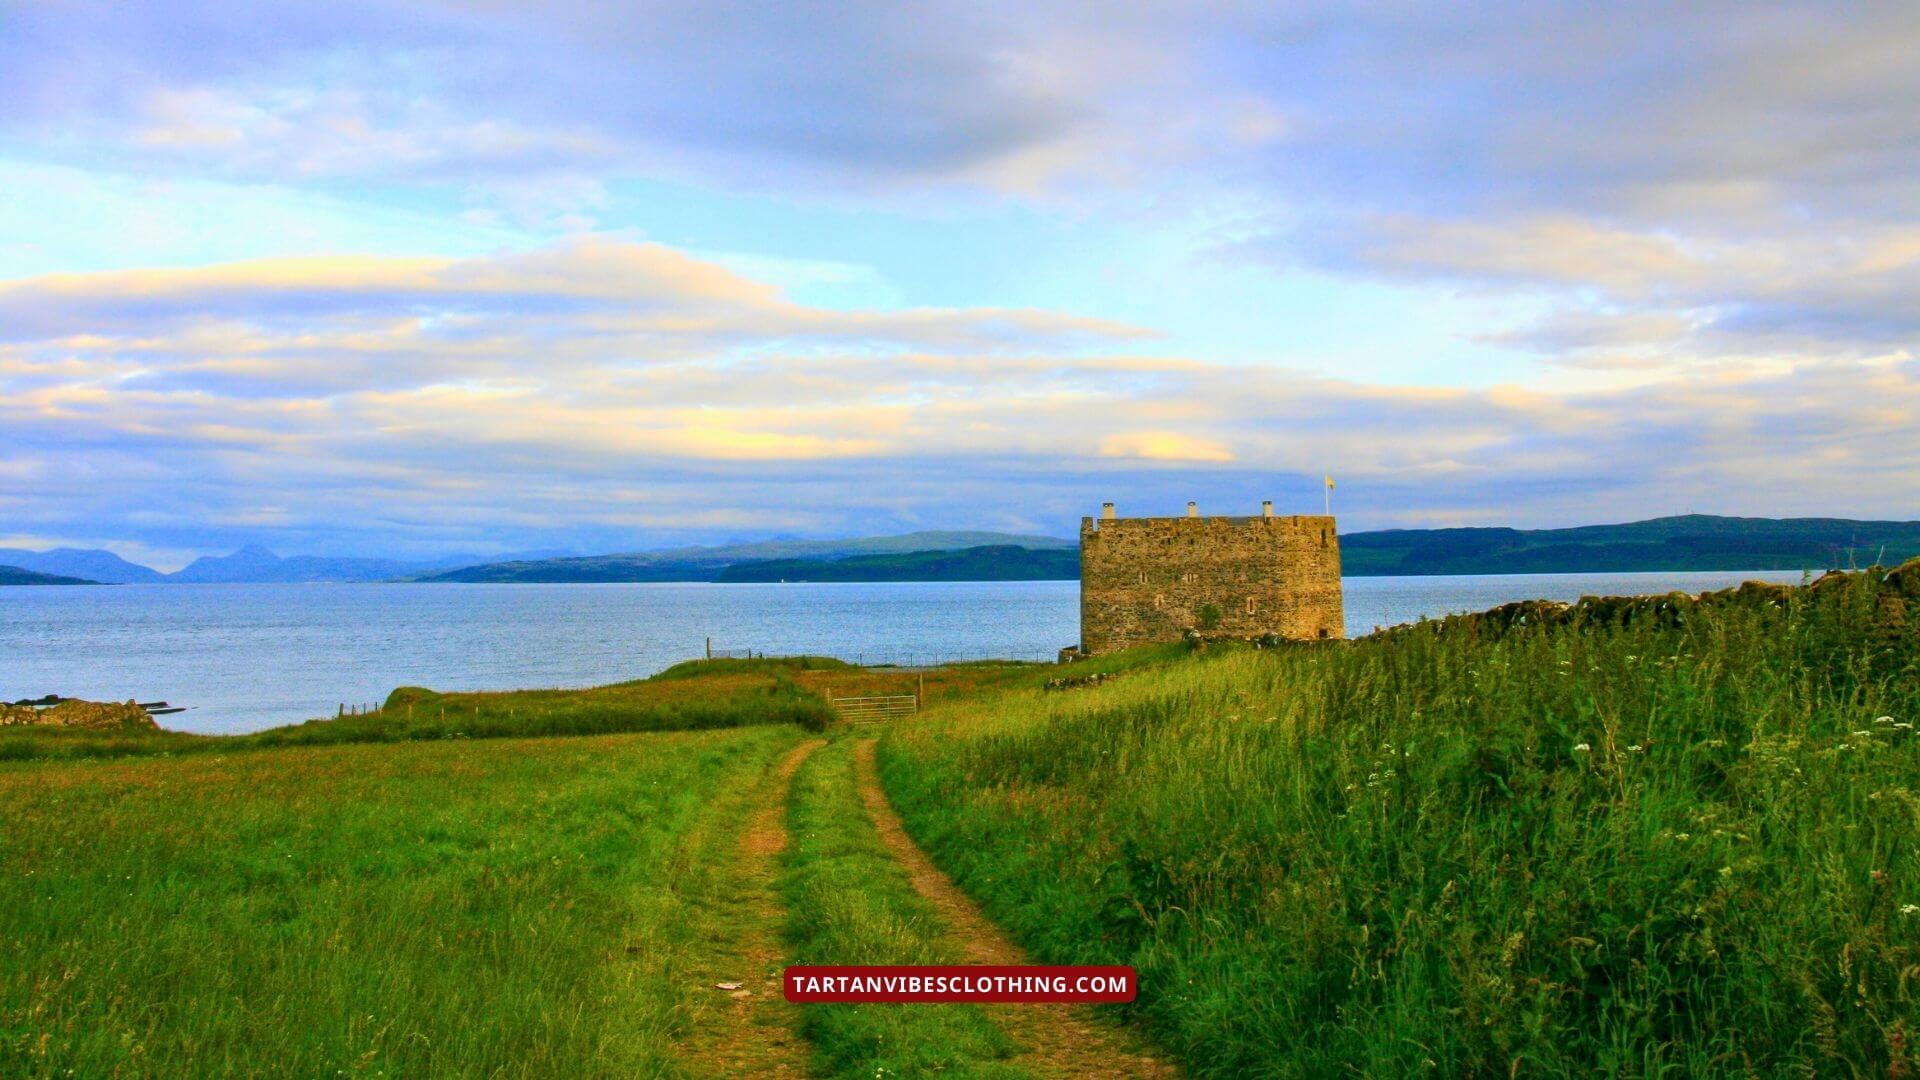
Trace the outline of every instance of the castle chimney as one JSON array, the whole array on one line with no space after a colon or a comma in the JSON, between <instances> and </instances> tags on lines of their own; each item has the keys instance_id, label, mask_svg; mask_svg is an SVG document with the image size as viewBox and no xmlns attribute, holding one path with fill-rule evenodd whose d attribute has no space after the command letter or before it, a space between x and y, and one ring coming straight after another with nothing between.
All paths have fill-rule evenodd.
<instances>
[{"instance_id":1,"label":"castle chimney","mask_svg":"<svg viewBox=\"0 0 1920 1080\"><path fill-rule=\"evenodd\" d=\"M1193 501L1189 501L1187 505L1187 516L1191 518L1198 517L1197 503Z\"/></svg>"},{"instance_id":2,"label":"castle chimney","mask_svg":"<svg viewBox=\"0 0 1920 1080\"><path fill-rule=\"evenodd\" d=\"M1101 518L1104 520L1111 520L1117 518L1114 502L1104 502L1102 505Z\"/></svg>"},{"instance_id":3,"label":"castle chimney","mask_svg":"<svg viewBox=\"0 0 1920 1080\"><path fill-rule=\"evenodd\" d=\"M1270 500L1264 500L1262 503L1262 516L1266 518L1273 518L1273 502Z\"/></svg>"}]
</instances>

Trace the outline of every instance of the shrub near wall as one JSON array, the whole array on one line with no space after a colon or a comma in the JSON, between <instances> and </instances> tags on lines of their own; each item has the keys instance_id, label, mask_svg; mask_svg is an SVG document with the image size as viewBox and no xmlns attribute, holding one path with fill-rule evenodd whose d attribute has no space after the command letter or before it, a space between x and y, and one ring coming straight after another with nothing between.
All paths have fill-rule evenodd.
<instances>
[{"instance_id":1,"label":"shrub near wall","mask_svg":"<svg viewBox=\"0 0 1920 1080\"><path fill-rule=\"evenodd\" d=\"M1141 968L1143 1019L1191 1070L1202 1075L1613 1073L1913 1073L1920 978L1920 685L1914 657L1920 565L1881 582L1874 574L1687 604L1682 612L1599 602L1563 619L1434 623L1345 645L1219 652L1069 693L1022 692L947 709L895 732L883 746L883 774L916 836L1046 962L1129 962Z\"/></svg>"}]
</instances>

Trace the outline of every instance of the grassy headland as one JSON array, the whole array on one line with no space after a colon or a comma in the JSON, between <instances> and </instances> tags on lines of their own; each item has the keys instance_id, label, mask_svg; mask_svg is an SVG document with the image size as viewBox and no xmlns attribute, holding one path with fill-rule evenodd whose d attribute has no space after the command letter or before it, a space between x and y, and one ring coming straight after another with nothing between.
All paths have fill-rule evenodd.
<instances>
[{"instance_id":1,"label":"grassy headland","mask_svg":"<svg viewBox=\"0 0 1920 1080\"><path fill-rule=\"evenodd\" d=\"M1196 1075L1785 1073L1888 1074L1914 1070L1920 952L1920 566L1886 582L1866 573L1799 590L1752 588L1714 603L1594 604L1567 614L1545 606L1427 624L1349 643L1264 650L1222 649L1053 693L1029 687L953 702L893 731L882 745L883 778L917 840L1043 962L1130 963L1141 969L1139 1013L1165 1046Z\"/></svg>"},{"instance_id":2,"label":"grassy headland","mask_svg":"<svg viewBox=\"0 0 1920 1080\"><path fill-rule=\"evenodd\" d=\"M831 719L831 708L820 692L798 684L796 675L846 672L850 684L855 670L839 661L814 656L771 660L686 662L646 679L586 689L443 693L417 687L396 688L378 710L314 720L239 736L203 736L132 726L117 730L74 730L26 726L0 728L0 761L48 757L110 757L134 754L230 751L252 748L471 738L506 738L719 728L784 722L813 730L823 729Z\"/></svg>"}]
</instances>

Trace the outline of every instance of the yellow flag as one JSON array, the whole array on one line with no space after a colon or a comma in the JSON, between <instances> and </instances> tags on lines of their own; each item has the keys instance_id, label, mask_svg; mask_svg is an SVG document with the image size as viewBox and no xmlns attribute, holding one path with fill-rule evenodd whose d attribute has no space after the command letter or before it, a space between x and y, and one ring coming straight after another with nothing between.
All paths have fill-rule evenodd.
<instances>
[{"instance_id":1,"label":"yellow flag","mask_svg":"<svg viewBox=\"0 0 1920 1080\"><path fill-rule=\"evenodd\" d=\"M1336 485L1333 479L1329 474L1325 478L1325 486L1329 489L1334 489Z\"/></svg>"}]
</instances>

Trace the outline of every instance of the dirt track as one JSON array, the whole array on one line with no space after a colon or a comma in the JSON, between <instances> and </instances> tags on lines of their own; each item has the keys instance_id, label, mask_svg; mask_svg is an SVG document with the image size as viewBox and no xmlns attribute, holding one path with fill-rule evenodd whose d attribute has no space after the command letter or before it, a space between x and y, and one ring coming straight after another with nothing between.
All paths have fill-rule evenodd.
<instances>
[{"instance_id":1,"label":"dirt track","mask_svg":"<svg viewBox=\"0 0 1920 1080\"><path fill-rule=\"evenodd\" d=\"M1044 1077L1176 1077L1179 1071L1149 1055L1125 1032L1096 1015L1094 1006L1021 1004L988 1007L995 1021L1028 1051L1011 1061ZM972 963L998 965L1031 963L1027 955L946 876L911 839L880 785L875 764L876 740L866 740L857 747L861 796L886 846L907 870L916 889L938 909Z\"/></svg>"}]
</instances>

